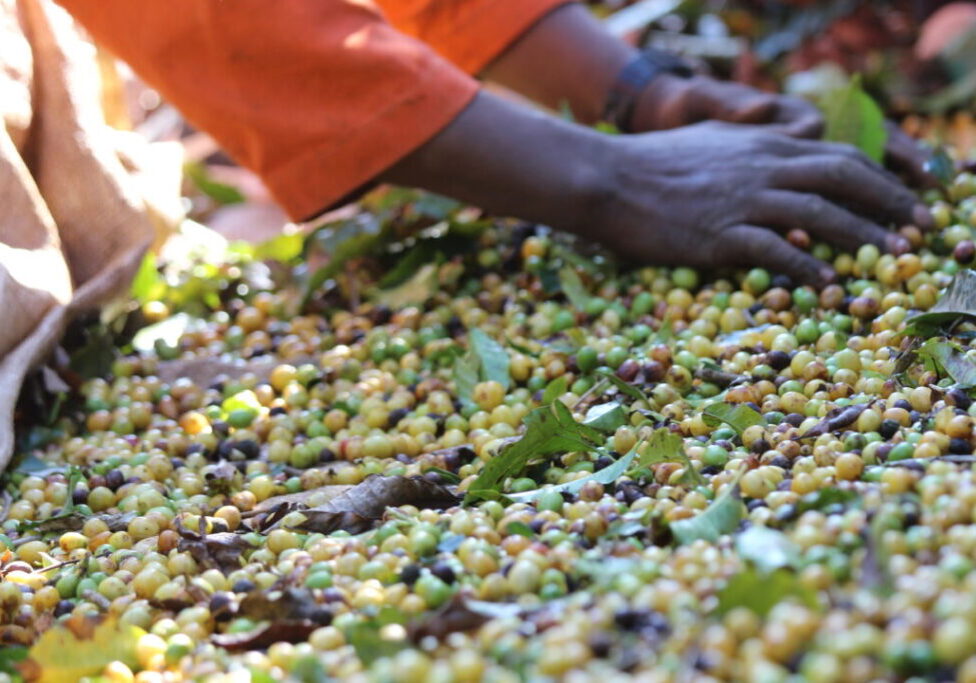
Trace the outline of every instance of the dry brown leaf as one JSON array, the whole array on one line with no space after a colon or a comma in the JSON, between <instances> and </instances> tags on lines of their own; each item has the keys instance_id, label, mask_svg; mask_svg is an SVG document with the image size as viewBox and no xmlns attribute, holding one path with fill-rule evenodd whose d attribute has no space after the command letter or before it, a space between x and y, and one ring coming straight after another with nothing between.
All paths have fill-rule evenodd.
<instances>
[{"instance_id":1,"label":"dry brown leaf","mask_svg":"<svg viewBox=\"0 0 976 683\"><path fill-rule=\"evenodd\" d=\"M330 622L332 615L328 609L317 604L313 594L309 589L289 587L282 590L256 590L249 593L242 599L236 614L257 621L274 621L291 620L295 621L310 620L320 624Z\"/></svg>"},{"instance_id":2,"label":"dry brown leaf","mask_svg":"<svg viewBox=\"0 0 976 683\"><path fill-rule=\"evenodd\" d=\"M180 552L187 552L200 564L207 567L228 571L239 569L243 563L243 553L251 547L242 535L230 532L220 532L208 534L198 534L184 527L177 521L176 528L181 537L177 547Z\"/></svg>"},{"instance_id":3,"label":"dry brown leaf","mask_svg":"<svg viewBox=\"0 0 976 683\"><path fill-rule=\"evenodd\" d=\"M372 475L361 483L340 494L323 505L300 511L306 520L296 528L307 531L327 533L340 529L353 533L360 533L369 529L382 518L388 508L409 505L427 509L444 509L458 504L460 499L453 490L443 485L434 483L422 477L405 477Z\"/></svg>"},{"instance_id":4,"label":"dry brown leaf","mask_svg":"<svg viewBox=\"0 0 976 683\"><path fill-rule=\"evenodd\" d=\"M293 643L304 642L312 632L321 626L311 621L280 621L270 623L266 625L245 633L223 634L218 634L211 637L213 643L228 650L243 650L264 649L278 642L289 642Z\"/></svg>"},{"instance_id":5,"label":"dry brown leaf","mask_svg":"<svg viewBox=\"0 0 976 683\"><path fill-rule=\"evenodd\" d=\"M467 598L456 593L450 600L435 611L417 621L411 623L408 628L408 636L414 643L418 643L429 636L442 640L452 633L472 630L478 628L489 621L490 617L485 614L470 609L467 604Z\"/></svg>"}]
</instances>

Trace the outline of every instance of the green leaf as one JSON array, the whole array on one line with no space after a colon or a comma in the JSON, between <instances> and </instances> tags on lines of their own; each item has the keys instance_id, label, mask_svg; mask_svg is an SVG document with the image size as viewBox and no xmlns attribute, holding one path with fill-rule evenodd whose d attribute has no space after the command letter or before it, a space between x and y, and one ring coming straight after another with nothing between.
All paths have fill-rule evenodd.
<instances>
[{"instance_id":1,"label":"green leaf","mask_svg":"<svg viewBox=\"0 0 976 683\"><path fill-rule=\"evenodd\" d=\"M566 375L560 375L549 383L544 390L541 403L543 405L548 405L552 403L568 391L568 380Z\"/></svg>"},{"instance_id":2,"label":"green leaf","mask_svg":"<svg viewBox=\"0 0 976 683\"><path fill-rule=\"evenodd\" d=\"M628 423L627 415L621 404L617 402L611 402L593 406L588 410L584 419L583 424L606 433L612 433L618 428Z\"/></svg>"},{"instance_id":3,"label":"green leaf","mask_svg":"<svg viewBox=\"0 0 976 683\"><path fill-rule=\"evenodd\" d=\"M354 649L357 656L364 665L369 665L381 658L394 656L406 647L407 643L402 640L389 640L382 637L380 633L381 625L371 621L354 623L345 629L346 640Z\"/></svg>"},{"instance_id":4,"label":"green leaf","mask_svg":"<svg viewBox=\"0 0 976 683\"><path fill-rule=\"evenodd\" d=\"M846 490L830 487L813 492L804 496L797 502L796 506L798 515L811 510L822 510L835 504L845 505L859 500L859 495L854 491Z\"/></svg>"},{"instance_id":5,"label":"green leaf","mask_svg":"<svg viewBox=\"0 0 976 683\"><path fill-rule=\"evenodd\" d=\"M846 87L834 91L823 97L822 106L825 118L825 140L850 144L858 148L866 155L879 163L883 161L885 147L887 139L883 112L871 97L862 89L860 75L855 75Z\"/></svg>"},{"instance_id":6,"label":"green leaf","mask_svg":"<svg viewBox=\"0 0 976 683\"><path fill-rule=\"evenodd\" d=\"M794 598L811 609L819 608L819 604L814 592L801 584L795 573L781 569L770 574L754 569L749 569L732 577L718 595L719 601L717 613L723 615L736 608L747 608L763 618L777 604L788 598Z\"/></svg>"},{"instance_id":7,"label":"green leaf","mask_svg":"<svg viewBox=\"0 0 976 683\"><path fill-rule=\"evenodd\" d=\"M583 311L591 298L589 294L586 290L575 268L567 266L563 268L559 271L559 278L561 287L567 299L574 308L579 311Z\"/></svg>"},{"instance_id":8,"label":"green leaf","mask_svg":"<svg viewBox=\"0 0 976 683\"><path fill-rule=\"evenodd\" d=\"M144 304L150 301L158 300L165 295L167 287L157 268L156 257L152 251L146 253L130 287L130 295L140 304Z\"/></svg>"},{"instance_id":9,"label":"green leaf","mask_svg":"<svg viewBox=\"0 0 976 683\"><path fill-rule=\"evenodd\" d=\"M738 478L734 483L727 488L705 511L692 518L672 522L670 526L673 535L678 545L685 545L701 539L714 543L722 536L734 532L744 516L744 506L741 500Z\"/></svg>"},{"instance_id":10,"label":"green leaf","mask_svg":"<svg viewBox=\"0 0 976 683\"><path fill-rule=\"evenodd\" d=\"M740 437L745 430L752 426L766 424L761 414L746 405L741 404L715 403L705 408L702 415L705 424L714 428L723 423L729 425Z\"/></svg>"},{"instance_id":11,"label":"green leaf","mask_svg":"<svg viewBox=\"0 0 976 683\"><path fill-rule=\"evenodd\" d=\"M407 281L423 266L436 260L437 251L432 243L433 239L420 242L410 249L398 259L395 267L385 273L378 283L381 288L385 289L394 287Z\"/></svg>"},{"instance_id":12,"label":"green leaf","mask_svg":"<svg viewBox=\"0 0 976 683\"><path fill-rule=\"evenodd\" d=\"M438 268L436 264L430 263L423 266L406 281L394 288L376 291L373 296L373 300L392 309L397 309L415 305L420 306L427 302L438 290Z\"/></svg>"},{"instance_id":13,"label":"green leaf","mask_svg":"<svg viewBox=\"0 0 976 683\"><path fill-rule=\"evenodd\" d=\"M928 339L917 351L920 358L928 360L935 365L935 369L943 374L947 375L962 388L971 388L976 386L976 364L953 343L946 341L938 341L934 339Z\"/></svg>"},{"instance_id":14,"label":"green leaf","mask_svg":"<svg viewBox=\"0 0 976 683\"><path fill-rule=\"evenodd\" d=\"M40 476L44 476L56 472L62 472L66 471L66 466L58 466L48 463L33 455L27 455L21 459L16 467L13 471L28 474L34 474Z\"/></svg>"},{"instance_id":15,"label":"green leaf","mask_svg":"<svg viewBox=\"0 0 976 683\"><path fill-rule=\"evenodd\" d=\"M312 247L316 247L329 256L329 263L314 272L306 285L303 303L303 307L318 288L328 280L340 273L349 261L374 253L392 235L392 228L384 214L363 213L353 218L325 225L315 231L305 242L305 256Z\"/></svg>"},{"instance_id":16,"label":"green leaf","mask_svg":"<svg viewBox=\"0 0 976 683\"><path fill-rule=\"evenodd\" d=\"M607 370L597 371L598 375L612 383L620 392L636 400L641 400L650 405L648 397L639 389L635 386L623 380L613 372Z\"/></svg>"},{"instance_id":17,"label":"green leaf","mask_svg":"<svg viewBox=\"0 0 976 683\"><path fill-rule=\"evenodd\" d=\"M637 455L636 448L619 459L611 465L592 474L566 483L514 494L509 494L508 498L516 502L530 502L536 500L544 494L550 491L564 492L574 494L579 492L587 483L592 481L606 485L617 481L627 470Z\"/></svg>"},{"instance_id":18,"label":"green leaf","mask_svg":"<svg viewBox=\"0 0 976 683\"><path fill-rule=\"evenodd\" d=\"M116 356L116 347L114 338L105 325L97 324L87 328L82 332L86 342L70 355L70 368L86 379L109 375Z\"/></svg>"},{"instance_id":19,"label":"green leaf","mask_svg":"<svg viewBox=\"0 0 976 683\"><path fill-rule=\"evenodd\" d=\"M737 536L735 545L740 557L751 562L760 572L767 574L783 568L797 568L800 560L800 549L783 532L763 526L753 525Z\"/></svg>"},{"instance_id":20,"label":"green leaf","mask_svg":"<svg viewBox=\"0 0 976 683\"><path fill-rule=\"evenodd\" d=\"M157 342L161 342L172 348L178 346L180 339L186 331L193 318L185 313L179 313L166 319L143 328L136 333L132 341L132 345L135 350L148 353L154 351L157 347Z\"/></svg>"},{"instance_id":21,"label":"green leaf","mask_svg":"<svg viewBox=\"0 0 976 683\"><path fill-rule=\"evenodd\" d=\"M540 352L533 350L527 346L518 343L509 338L506 338L507 344L518 352L533 358L537 358L540 356Z\"/></svg>"},{"instance_id":22,"label":"green leaf","mask_svg":"<svg viewBox=\"0 0 976 683\"><path fill-rule=\"evenodd\" d=\"M476 407L473 397L475 387L479 381L480 360L472 350L457 359L453 367L453 377L455 384L456 395L464 407L470 409Z\"/></svg>"},{"instance_id":23,"label":"green leaf","mask_svg":"<svg viewBox=\"0 0 976 683\"><path fill-rule=\"evenodd\" d=\"M431 467L423 471L426 472L432 472L438 474L447 484L456 484L460 483L461 479L457 474L441 468L435 467Z\"/></svg>"},{"instance_id":24,"label":"green leaf","mask_svg":"<svg viewBox=\"0 0 976 683\"><path fill-rule=\"evenodd\" d=\"M654 343L660 343L658 344L666 343L672 340L674 336L673 325L670 317L664 319L654 337Z\"/></svg>"},{"instance_id":25,"label":"green leaf","mask_svg":"<svg viewBox=\"0 0 976 683\"><path fill-rule=\"evenodd\" d=\"M285 263L293 261L302 255L305 242L305 235L299 232L288 234L282 234L261 243L253 248L253 259L258 260L271 260Z\"/></svg>"},{"instance_id":26,"label":"green leaf","mask_svg":"<svg viewBox=\"0 0 976 683\"><path fill-rule=\"evenodd\" d=\"M529 538L534 538L536 534L532 530L528 525L523 522L517 521L512 521L506 527L506 533L509 535L518 535Z\"/></svg>"},{"instance_id":27,"label":"green leaf","mask_svg":"<svg viewBox=\"0 0 976 683\"><path fill-rule=\"evenodd\" d=\"M640 457L637 468L645 468L655 464L668 463L678 463L685 468L684 481L698 485L704 483L704 478L694 467L692 462L685 452L682 438L665 427L661 427L655 431L645 446L640 448L645 452Z\"/></svg>"},{"instance_id":28,"label":"green leaf","mask_svg":"<svg viewBox=\"0 0 976 683\"><path fill-rule=\"evenodd\" d=\"M902 335L933 337L942 329L961 319L976 319L976 271L969 269L958 272L937 303L927 312L908 319Z\"/></svg>"},{"instance_id":29,"label":"green leaf","mask_svg":"<svg viewBox=\"0 0 976 683\"><path fill-rule=\"evenodd\" d=\"M28 650L27 646L7 645L0 649L0 672L5 673L17 680L22 680L20 673L16 665L28 657Z\"/></svg>"},{"instance_id":30,"label":"green leaf","mask_svg":"<svg viewBox=\"0 0 976 683\"><path fill-rule=\"evenodd\" d=\"M291 678L302 683L326 683L332 679L327 674L321 662L314 655L309 655L298 659L291 664L289 673Z\"/></svg>"},{"instance_id":31,"label":"green leaf","mask_svg":"<svg viewBox=\"0 0 976 683\"><path fill-rule=\"evenodd\" d=\"M481 375L484 381L495 381L501 384L506 391L510 386L509 357L503 346L493 339L480 329L476 328L469 331L469 338L472 349L480 361Z\"/></svg>"},{"instance_id":32,"label":"green leaf","mask_svg":"<svg viewBox=\"0 0 976 683\"><path fill-rule=\"evenodd\" d=\"M184 165L184 174L199 190L220 204L230 204L241 203L245 201L244 195L235 187L214 180L205 165L198 162L189 162Z\"/></svg>"},{"instance_id":33,"label":"green leaf","mask_svg":"<svg viewBox=\"0 0 976 683\"><path fill-rule=\"evenodd\" d=\"M519 476L531 460L555 454L576 451L592 451L604 438L599 431L578 423L573 418L568 408L558 401L551 405L536 409L529 413L524 420L526 431L520 439L508 446L486 464L468 492L464 502L469 503L498 491L505 478Z\"/></svg>"}]
</instances>

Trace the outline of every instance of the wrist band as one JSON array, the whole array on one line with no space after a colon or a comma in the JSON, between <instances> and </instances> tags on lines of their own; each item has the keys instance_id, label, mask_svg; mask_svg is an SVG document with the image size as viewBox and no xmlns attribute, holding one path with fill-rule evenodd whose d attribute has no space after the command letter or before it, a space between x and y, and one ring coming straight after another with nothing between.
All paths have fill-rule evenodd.
<instances>
[{"instance_id":1,"label":"wrist band","mask_svg":"<svg viewBox=\"0 0 976 683\"><path fill-rule=\"evenodd\" d=\"M687 78L693 76L693 70L684 60L668 53L653 49L648 49L637 56L622 69L608 94L601 119L612 124L622 133L632 133L632 119L638 98L652 80L662 73L667 73L683 78Z\"/></svg>"}]
</instances>

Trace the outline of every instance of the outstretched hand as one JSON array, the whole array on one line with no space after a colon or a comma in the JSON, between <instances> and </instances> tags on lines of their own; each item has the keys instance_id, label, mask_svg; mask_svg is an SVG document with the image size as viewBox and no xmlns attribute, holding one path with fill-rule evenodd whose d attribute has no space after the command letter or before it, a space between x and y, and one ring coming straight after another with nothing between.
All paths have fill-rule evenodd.
<instances>
[{"instance_id":1,"label":"outstretched hand","mask_svg":"<svg viewBox=\"0 0 976 683\"><path fill-rule=\"evenodd\" d=\"M718 81L704 76L683 79L668 75L662 75L654 80L640 99L634 117L634 129L639 132L670 129L709 120L746 124L766 125L787 135L802 138L819 138L823 131L824 120L816 106L801 98L767 93L739 83ZM907 176L914 185L927 186L932 184L933 178L923 170L929 153L896 125L889 122L886 161L891 168Z\"/></svg>"},{"instance_id":2,"label":"outstretched hand","mask_svg":"<svg viewBox=\"0 0 976 683\"><path fill-rule=\"evenodd\" d=\"M612 188L592 235L632 259L644 262L697 265L703 267L760 265L809 283L824 284L835 277L829 265L794 247L777 233L801 227L817 238L852 251L867 242L896 254L909 250L907 240L882 226L913 223L926 230L932 221L926 208L890 173L849 146L790 137L763 127L707 122L668 131L614 138L611 166Z\"/></svg>"}]
</instances>

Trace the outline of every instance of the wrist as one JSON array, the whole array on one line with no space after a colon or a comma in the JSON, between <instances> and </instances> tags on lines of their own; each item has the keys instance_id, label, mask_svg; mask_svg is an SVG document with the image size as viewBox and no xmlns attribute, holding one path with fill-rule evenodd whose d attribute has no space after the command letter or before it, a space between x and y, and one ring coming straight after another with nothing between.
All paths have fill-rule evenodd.
<instances>
[{"instance_id":1,"label":"wrist","mask_svg":"<svg viewBox=\"0 0 976 683\"><path fill-rule=\"evenodd\" d=\"M637 98L632 121L632 132L643 132L668 129L686 124L684 113L686 96L699 78L687 79L664 73L660 75L647 85Z\"/></svg>"},{"instance_id":2,"label":"wrist","mask_svg":"<svg viewBox=\"0 0 976 683\"><path fill-rule=\"evenodd\" d=\"M678 57L662 51L649 49L638 54L621 69L606 94L602 119L615 126L620 132L631 133L641 131L640 124L647 125L648 94L666 88L675 81L683 81L694 75L690 66ZM637 121L637 112L639 105L644 110L641 114L641 121Z\"/></svg>"}]
</instances>

